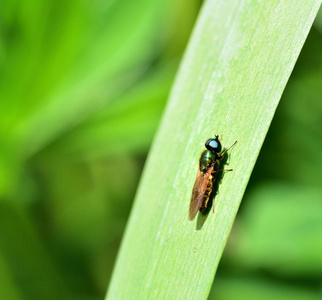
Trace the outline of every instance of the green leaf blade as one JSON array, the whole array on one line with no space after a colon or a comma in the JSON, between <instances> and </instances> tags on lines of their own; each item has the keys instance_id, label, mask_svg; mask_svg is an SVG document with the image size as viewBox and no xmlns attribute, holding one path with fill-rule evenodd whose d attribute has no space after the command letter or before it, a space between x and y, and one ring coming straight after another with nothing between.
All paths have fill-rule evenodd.
<instances>
[{"instance_id":1,"label":"green leaf blade","mask_svg":"<svg viewBox=\"0 0 322 300\"><path fill-rule=\"evenodd\" d=\"M321 1L303 1L299 2L279 1L262 2L252 1L208 1L204 6L181 67L162 123L148 159L123 241L108 294L106 299L203 299L207 298L217 267L246 186L282 93L320 5ZM224 133L223 143L227 148L236 138L240 142L231 153L229 165L235 171L225 175L216 197L215 214L210 213L205 219L198 216L194 222L188 221L188 209L192 186L196 176L199 154L203 149L202 142L216 134Z\"/></svg>"}]
</instances>

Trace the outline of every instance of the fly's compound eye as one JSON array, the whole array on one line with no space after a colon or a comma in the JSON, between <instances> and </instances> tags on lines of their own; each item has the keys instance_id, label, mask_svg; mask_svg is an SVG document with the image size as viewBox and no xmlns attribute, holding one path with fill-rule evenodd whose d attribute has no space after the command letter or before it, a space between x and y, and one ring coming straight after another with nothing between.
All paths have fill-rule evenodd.
<instances>
[{"instance_id":1,"label":"fly's compound eye","mask_svg":"<svg viewBox=\"0 0 322 300\"><path fill-rule=\"evenodd\" d=\"M207 140L206 144L205 142L205 147L209 150L214 153L218 153L221 152L221 148L222 149L220 141L219 142L217 135L215 139L211 139Z\"/></svg>"}]
</instances>

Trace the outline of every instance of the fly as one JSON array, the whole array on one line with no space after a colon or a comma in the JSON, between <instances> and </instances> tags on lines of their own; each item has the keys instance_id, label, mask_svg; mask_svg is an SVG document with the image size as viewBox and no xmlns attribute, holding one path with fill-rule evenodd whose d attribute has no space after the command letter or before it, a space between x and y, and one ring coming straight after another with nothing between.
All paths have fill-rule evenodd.
<instances>
[{"instance_id":1,"label":"fly","mask_svg":"<svg viewBox=\"0 0 322 300\"><path fill-rule=\"evenodd\" d=\"M205 144L206 149L201 154L199 161L199 168L195 183L193 189L190 203L189 216L189 220L193 220L199 210L202 214L206 210L213 187L213 183L215 179L216 172L223 171L233 171L233 169L219 169L220 161L224 156L226 152L236 145L237 141L236 141L227 149L220 154L222 148L221 144L221 140L217 134L214 139L208 139ZM212 203L213 207L214 212L214 203Z\"/></svg>"}]
</instances>

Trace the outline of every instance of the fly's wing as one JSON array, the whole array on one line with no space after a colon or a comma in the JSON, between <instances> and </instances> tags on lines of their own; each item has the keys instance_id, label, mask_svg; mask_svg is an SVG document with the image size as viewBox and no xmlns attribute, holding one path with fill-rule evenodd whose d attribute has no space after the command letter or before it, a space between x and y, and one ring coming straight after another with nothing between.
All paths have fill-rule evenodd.
<instances>
[{"instance_id":1,"label":"fly's wing","mask_svg":"<svg viewBox=\"0 0 322 300\"><path fill-rule=\"evenodd\" d=\"M204 173L198 170L198 172L196 180L193 188L192 195L190 203L189 216L189 220L193 220L202 204L207 188L207 185L209 181L209 179L213 171L213 167L210 167L206 173Z\"/></svg>"}]
</instances>

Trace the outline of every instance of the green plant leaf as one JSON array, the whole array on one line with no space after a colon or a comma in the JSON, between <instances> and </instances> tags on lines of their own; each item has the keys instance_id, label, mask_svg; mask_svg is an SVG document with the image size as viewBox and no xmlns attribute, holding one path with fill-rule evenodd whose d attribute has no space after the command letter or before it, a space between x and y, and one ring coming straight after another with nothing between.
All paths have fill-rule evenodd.
<instances>
[{"instance_id":1,"label":"green plant leaf","mask_svg":"<svg viewBox=\"0 0 322 300\"><path fill-rule=\"evenodd\" d=\"M107 296L108 299L203 299L207 298L219 261L248 181L279 100L320 5L321 1L276 1L222 1L206 1L203 8L178 75L165 115L147 162L121 248ZM198 216L194 222L187 221L191 191L196 175L199 155L203 148L202 143L215 133L224 133L223 144L228 147L236 138L240 142L231 153L229 164L235 171L225 175L216 198L215 215L211 213L206 217Z\"/></svg>"},{"instance_id":2,"label":"green plant leaf","mask_svg":"<svg viewBox=\"0 0 322 300\"><path fill-rule=\"evenodd\" d=\"M142 79L137 84L104 108L95 114L85 122L67 134L54 145L58 150L67 154L76 159L97 159L100 157L114 156L128 154L132 155L137 154L147 153L160 120L161 116L171 84L173 80L175 68L177 61L172 61L169 65L165 65L149 72L147 77Z\"/></svg>"},{"instance_id":3,"label":"green plant leaf","mask_svg":"<svg viewBox=\"0 0 322 300\"><path fill-rule=\"evenodd\" d=\"M135 3L128 0L121 0L107 3L105 9L98 3L92 6L81 5L80 12L75 16L79 17L84 13L89 20L85 22L80 20L83 32L79 33L80 29L75 29L76 33L84 35L93 42L88 42L85 37L77 40L81 48L86 49L81 53L75 53L73 59L77 61L61 76L65 80L54 86L54 90L44 97L39 99L33 110L26 120L18 129L20 136L28 136L28 140L32 139L34 143L28 143L26 152L30 155L38 151L65 132L82 122L88 117L125 90L139 77L146 63L150 61L154 50L154 28L159 25L161 12L160 1L153 1L141 0ZM60 66L59 56L53 62ZM63 48L65 43L61 40L58 44ZM74 52L79 49L72 44ZM73 41L68 34L65 38ZM59 54L65 49L54 52ZM56 73L55 78L59 77ZM42 130L38 131L41 126Z\"/></svg>"},{"instance_id":4,"label":"green plant leaf","mask_svg":"<svg viewBox=\"0 0 322 300\"><path fill-rule=\"evenodd\" d=\"M122 0L102 2L94 1L89 5L82 1L46 1L38 4L28 1L18 1L14 5L11 1L5 0L0 15L1 23L0 54L1 73L0 90L0 135L1 139L0 156L0 195L6 197L14 192L19 171L16 165L43 149L62 135L81 123L125 91L141 76L146 67L157 54L155 49L160 49L163 42L156 33L162 23L163 11L161 1L139 0L135 2L128 0Z\"/></svg>"}]
</instances>

